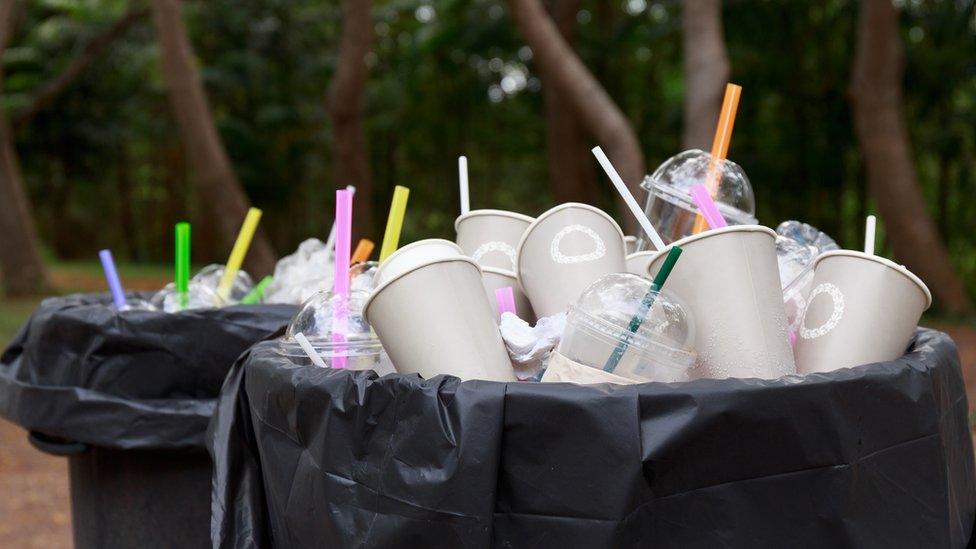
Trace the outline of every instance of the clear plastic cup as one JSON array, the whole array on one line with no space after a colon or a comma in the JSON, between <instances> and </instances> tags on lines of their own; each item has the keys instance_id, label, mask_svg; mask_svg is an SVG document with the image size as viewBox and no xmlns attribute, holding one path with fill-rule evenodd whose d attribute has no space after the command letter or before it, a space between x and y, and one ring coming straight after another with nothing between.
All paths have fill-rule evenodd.
<instances>
[{"instance_id":1,"label":"clear plastic cup","mask_svg":"<svg viewBox=\"0 0 976 549\"><path fill-rule=\"evenodd\" d=\"M352 265L350 269L351 287L351 291L360 291L371 292L375 287L375 275L379 266L379 262L375 261L367 261Z\"/></svg>"},{"instance_id":2,"label":"clear plastic cup","mask_svg":"<svg viewBox=\"0 0 976 549\"><path fill-rule=\"evenodd\" d=\"M215 290L208 286L200 283L191 281L188 286L186 307L182 306L174 283L169 283L152 297L150 301L151 305L157 309L169 313L176 313L184 310L218 308L224 306L225 302L219 297Z\"/></svg>"},{"instance_id":3,"label":"clear plastic cup","mask_svg":"<svg viewBox=\"0 0 976 549\"><path fill-rule=\"evenodd\" d=\"M696 185L706 183L711 157L709 153L696 149L682 152L665 161L650 175L645 178L641 186L648 191L644 208L646 213L666 245L692 234L698 210L691 197L690 190ZM719 161L721 176L715 200L719 210L729 225L749 225L758 223L755 217L755 199L750 181L741 167L729 160ZM638 250L646 250L646 242L642 240L638 243Z\"/></svg>"},{"instance_id":4,"label":"clear plastic cup","mask_svg":"<svg viewBox=\"0 0 976 549\"><path fill-rule=\"evenodd\" d=\"M328 367L333 367L336 357L346 357L345 368L353 370L374 370L381 376L395 371L379 339L363 316L363 306L369 295L362 291L351 291L348 300L348 309L342 341L333 340L333 312L339 303L338 297L329 290L316 293L304 303L289 324L284 335L279 341L280 352L297 364L311 365L312 361L295 338L296 333L303 334Z\"/></svg>"},{"instance_id":5,"label":"clear plastic cup","mask_svg":"<svg viewBox=\"0 0 976 549\"><path fill-rule=\"evenodd\" d=\"M203 285L207 287L216 293L221 279L223 277L225 266L220 264L212 264L203 268L191 279L191 283L195 283ZM243 270L238 270L233 282L230 293L225 301L229 304L237 303L247 295L254 287L254 283L250 276Z\"/></svg>"},{"instance_id":6,"label":"clear plastic cup","mask_svg":"<svg viewBox=\"0 0 976 549\"><path fill-rule=\"evenodd\" d=\"M666 290L655 292L654 302L637 331L633 334L629 328L651 286L651 280L627 273L614 273L603 277L592 284L569 309L566 328L557 350L563 356L572 361L604 371L609 358L620 345L625 345L624 352L612 373L632 380L671 382L689 380L697 358L694 346L695 336L695 325L689 309L676 295Z\"/></svg>"}]
</instances>

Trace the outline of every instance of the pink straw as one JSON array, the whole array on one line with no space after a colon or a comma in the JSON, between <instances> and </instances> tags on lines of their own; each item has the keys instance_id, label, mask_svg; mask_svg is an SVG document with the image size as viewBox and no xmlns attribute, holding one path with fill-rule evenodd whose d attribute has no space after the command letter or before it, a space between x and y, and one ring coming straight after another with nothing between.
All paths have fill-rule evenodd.
<instances>
[{"instance_id":1,"label":"pink straw","mask_svg":"<svg viewBox=\"0 0 976 549\"><path fill-rule=\"evenodd\" d=\"M726 227L727 223L719 211L707 188L704 184L698 184L691 188L691 195L702 216L706 221L711 229L716 229Z\"/></svg>"},{"instance_id":2,"label":"pink straw","mask_svg":"<svg viewBox=\"0 0 976 549\"><path fill-rule=\"evenodd\" d=\"M348 302L350 287L349 270L350 266L351 240L352 194L347 190L336 190L336 213L335 217L336 233L334 256L334 297L335 301L332 331L332 341L334 345L332 367L337 368L346 368L345 348L341 344L346 342L348 310Z\"/></svg>"},{"instance_id":3,"label":"pink straw","mask_svg":"<svg viewBox=\"0 0 976 549\"><path fill-rule=\"evenodd\" d=\"M512 286L495 289L495 294L498 311L500 316L501 315L506 312L518 315L517 314L514 298L514 294Z\"/></svg>"}]
</instances>

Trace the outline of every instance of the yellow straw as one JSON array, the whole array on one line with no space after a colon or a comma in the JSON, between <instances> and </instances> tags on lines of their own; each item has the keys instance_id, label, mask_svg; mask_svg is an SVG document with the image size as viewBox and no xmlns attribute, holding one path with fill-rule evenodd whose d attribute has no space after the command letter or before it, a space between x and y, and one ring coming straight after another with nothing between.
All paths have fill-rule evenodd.
<instances>
[{"instance_id":1,"label":"yellow straw","mask_svg":"<svg viewBox=\"0 0 976 549\"><path fill-rule=\"evenodd\" d=\"M726 87L723 103L711 151L711 161L706 177L706 185L712 197L716 196L721 176L719 168L720 162L726 160L742 88L737 85L729 83ZM699 214L696 218L692 234L701 233L707 226L704 217Z\"/></svg>"},{"instance_id":2,"label":"yellow straw","mask_svg":"<svg viewBox=\"0 0 976 549\"><path fill-rule=\"evenodd\" d=\"M360 239L351 258L351 263L359 263L367 261L373 250L375 245L370 239Z\"/></svg>"},{"instance_id":3,"label":"yellow straw","mask_svg":"<svg viewBox=\"0 0 976 549\"><path fill-rule=\"evenodd\" d=\"M217 292L220 297L225 300L229 297L232 286L237 274L240 269L258 225L262 214L262 210L252 207L248 211L229 258L225 266L223 275L219 283Z\"/></svg>"},{"instance_id":4,"label":"yellow straw","mask_svg":"<svg viewBox=\"0 0 976 549\"><path fill-rule=\"evenodd\" d=\"M380 254L380 262L384 261L387 257L397 250L409 193L409 189L398 185L395 188Z\"/></svg>"}]
</instances>

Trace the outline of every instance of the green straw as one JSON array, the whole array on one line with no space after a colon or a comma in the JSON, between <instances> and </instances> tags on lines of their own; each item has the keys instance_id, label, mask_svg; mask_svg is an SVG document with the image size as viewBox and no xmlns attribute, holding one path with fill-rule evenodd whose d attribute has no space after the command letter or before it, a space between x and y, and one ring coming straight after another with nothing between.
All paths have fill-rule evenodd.
<instances>
[{"instance_id":1,"label":"green straw","mask_svg":"<svg viewBox=\"0 0 976 549\"><path fill-rule=\"evenodd\" d=\"M272 282L273 278L270 276L265 276L250 292L241 299L240 304L257 304L262 298L266 287Z\"/></svg>"},{"instance_id":2,"label":"green straw","mask_svg":"<svg viewBox=\"0 0 976 549\"><path fill-rule=\"evenodd\" d=\"M673 246L669 251L660 270L653 280L649 289L643 298L636 313L632 318L628 327L628 331L609 357L603 369L607 373L615 370L636 333L642 324L653 305L664 284L683 250L678 246Z\"/></svg>"},{"instance_id":3,"label":"green straw","mask_svg":"<svg viewBox=\"0 0 976 549\"><path fill-rule=\"evenodd\" d=\"M188 305L188 291L191 250L190 252L191 230L190 224L186 222L178 222L175 227L176 235L175 268L175 283L181 308L186 308Z\"/></svg>"}]
</instances>

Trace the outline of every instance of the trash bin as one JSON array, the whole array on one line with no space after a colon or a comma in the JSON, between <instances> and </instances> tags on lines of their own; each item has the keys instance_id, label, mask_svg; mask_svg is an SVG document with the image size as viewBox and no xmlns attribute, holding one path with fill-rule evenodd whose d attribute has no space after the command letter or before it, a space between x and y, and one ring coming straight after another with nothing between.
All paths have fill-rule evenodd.
<instances>
[{"instance_id":1,"label":"trash bin","mask_svg":"<svg viewBox=\"0 0 976 549\"><path fill-rule=\"evenodd\" d=\"M215 467L212 534L214 547L258 546L409 547L962 547L969 540L976 511L976 474L967 417L967 401L955 346L947 335L922 328L903 357L891 362L774 380L732 379L616 386L461 381L451 376L387 375L295 365L278 353L275 341L260 342L240 358L228 376L208 436Z\"/></svg>"},{"instance_id":2,"label":"trash bin","mask_svg":"<svg viewBox=\"0 0 976 549\"><path fill-rule=\"evenodd\" d=\"M107 295L76 295L45 300L29 319L0 358L0 415L30 431L29 441L41 451L69 458L74 541L77 547L208 547L209 539L211 464L203 438L225 375L236 358L252 344L283 328L296 310L290 306L241 306L167 314L153 311L115 312Z\"/></svg>"}]
</instances>

